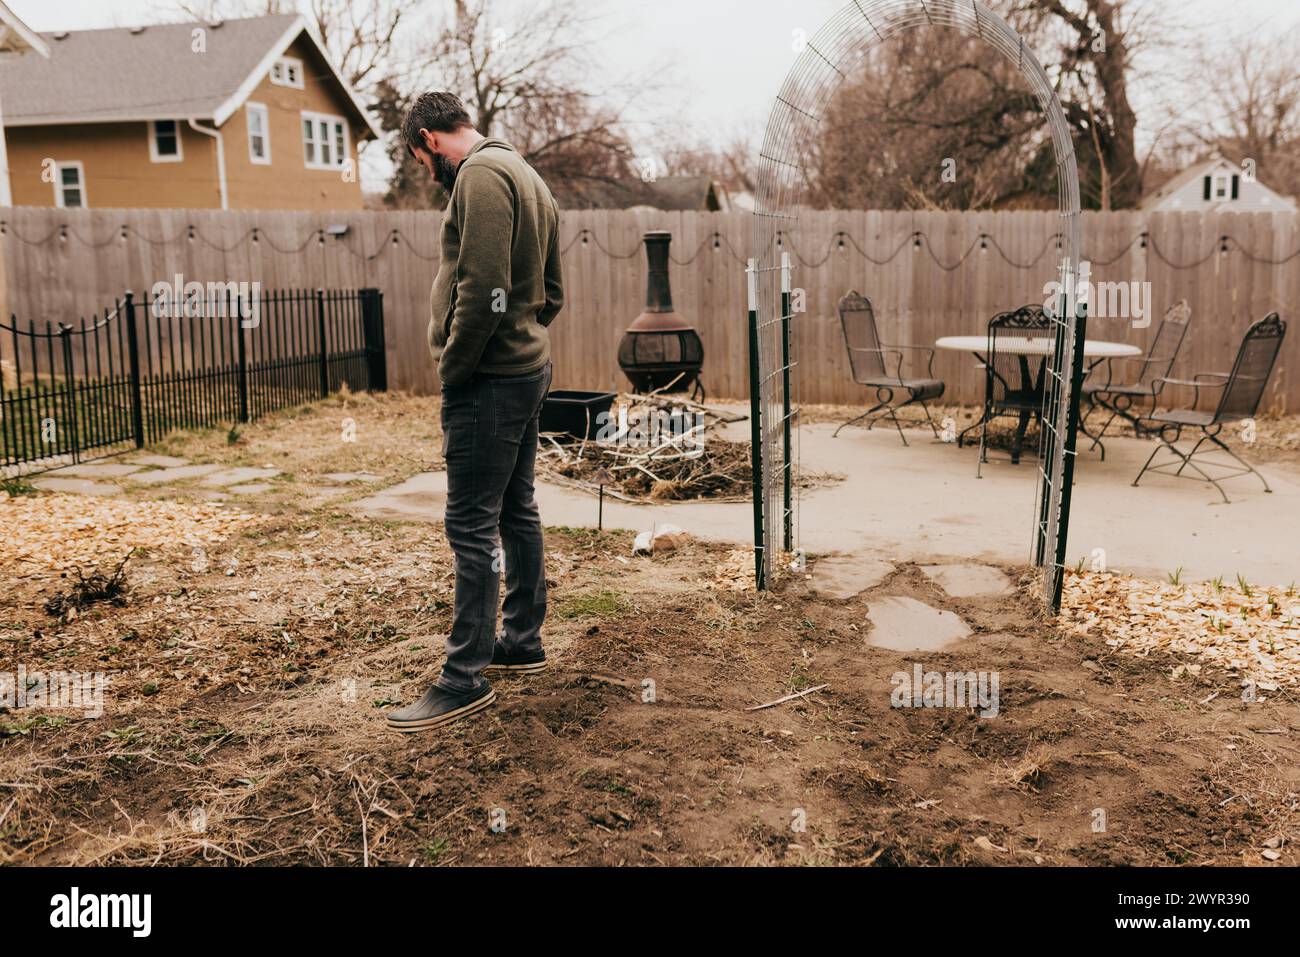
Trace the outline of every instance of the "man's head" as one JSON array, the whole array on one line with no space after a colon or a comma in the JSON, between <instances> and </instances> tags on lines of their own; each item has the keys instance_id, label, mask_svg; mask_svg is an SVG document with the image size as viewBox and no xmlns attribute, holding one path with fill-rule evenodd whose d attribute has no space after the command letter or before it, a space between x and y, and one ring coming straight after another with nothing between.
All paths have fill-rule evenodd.
<instances>
[{"instance_id":1,"label":"man's head","mask_svg":"<svg viewBox=\"0 0 1300 957\"><path fill-rule=\"evenodd\" d=\"M450 92L425 92L418 97L403 121L401 131L408 150L449 192L454 184L458 167L472 147L483 138L474 127L461 100Z\"/></svg>"}]
</instances>

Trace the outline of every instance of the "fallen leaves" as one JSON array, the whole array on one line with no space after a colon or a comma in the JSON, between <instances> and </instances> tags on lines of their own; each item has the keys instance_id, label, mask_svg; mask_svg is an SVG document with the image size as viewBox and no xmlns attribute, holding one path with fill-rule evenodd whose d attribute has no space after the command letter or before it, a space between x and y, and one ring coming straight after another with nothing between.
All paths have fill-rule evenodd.
<instances>
[{"instance_id":1,"label":"fallen leaves","mask_svg":"<svg viewBox=\"0 0 1300 957\"><path fill-rule=\"evenodd\" d=\"M216 543L265 518L261 516L240 512L216 503L189 504L169 501L138 501L66 494L54 494L12 497L0 492L0 565L18 561L27 572L69 570L76 567L119 561L134 548L165 550L180 547L194 548Z\"/></svg>"}]
</instances>

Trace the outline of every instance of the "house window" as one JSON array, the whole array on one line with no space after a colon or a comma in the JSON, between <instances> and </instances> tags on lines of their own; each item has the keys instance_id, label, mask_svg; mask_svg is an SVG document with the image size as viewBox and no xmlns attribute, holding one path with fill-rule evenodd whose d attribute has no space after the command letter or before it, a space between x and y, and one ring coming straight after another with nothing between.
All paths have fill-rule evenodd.
<instances>
[{"instance_id":1,"label":"house window","mask_svg":"<svg viewBox=\"0 0 1300 957\"><path fill-rule=\"evenodd\" d=\"M273 84L300 89L304 89L303 64L301 60L293 57L282 57L273 64L270 74L270 79Z\"/></svg>"},{"instance_id":2,"label":"house window","mask_svg":"<svg viewBox=\"0 0 1300 957\"><path fill-rule=\"evenodd\" d=\"M1224 174L1217 174L1214 178L1214 198L1218 200L1228 199L1229 194L1229 185L1230 179L1228 175Z\"/></svg>"},{"instance_id":3,"label":"house window","mask_svg":"<svg viewBox=\"0 0 1300 957\"><path fill-rule=\"evenodd\" d=\"M246 114L250 162L254 164L266 165L271 162L269 135L269 118L266 105L250 102L246 105Z\"/></svg>"},{"instance_id":4,"label":"house window","mask_svg":"<svg viewBox=\"0 0 1300 957\"><path fill-rule=\"evenodd\" d=\"M170 162L180 162L183 158L179 123L175 120L156 120L150 122L150 158L153 163Z\"/></svg>"},{"instance_id":5,"label":"house window","mask_svg":"<svg viewBox=\"0 0 1300 957\"><path fill-rule=\"evenodd\" d=\"M350 154L349 135L346 122L341 116L304 112L302 118L304 153L304 163L307 168L335 170L343 168Z\"/></svg>"},{"instance_id":6,"label":"house window","mask_svg":"<svg viewBox=\"0 0 1300 957\"><path fill-rule=\"evenodd\" d=\"M83 164L79 161L55 163L55 203L58 208L81 208L86 206L85 180Z\"/></svg>"}]
</instances>

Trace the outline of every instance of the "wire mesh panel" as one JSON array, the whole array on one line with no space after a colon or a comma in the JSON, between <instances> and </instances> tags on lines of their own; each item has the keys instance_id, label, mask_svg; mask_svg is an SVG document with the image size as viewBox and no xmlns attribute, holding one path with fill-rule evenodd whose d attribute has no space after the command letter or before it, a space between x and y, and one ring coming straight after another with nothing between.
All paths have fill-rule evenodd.
<instances>
[{"instance_id":1,"label":"wire mesh panel","mask_svg":"<svg viewBox=\"0 0 1300 957\"><path fill-rule=\"evenodd\" d=\"M1069 127L1046 72L1018 34L1001 17L976 0L853 0L833 16L804 47L776 97L760 151L752 252L748 270L750 301L751 387L758 391L754 397L756 569L760 584L770 576L781 550L793 550L798 537L797 502L785 491L797 482L797 435L787 435L798 414L797 358L791 354L790 326L799 316L791 307L789 266L783 245L799 236L799 213L810 153L817 141L822 115L839 86L877 45L914 28L948 27L983 39L993 51L1015 64L1046 114L1055 151L1063 242L1059 273L1061 291L1058 308L1051 310L1054 344L1045 375L1033 559L1044 570L1043 591L1050 605L1059 603L1077 418L1077 393L1082 379L1081 350L1083 323L1075 294L1081 231L1078 176Z\"/></svg>"}]
</instances>

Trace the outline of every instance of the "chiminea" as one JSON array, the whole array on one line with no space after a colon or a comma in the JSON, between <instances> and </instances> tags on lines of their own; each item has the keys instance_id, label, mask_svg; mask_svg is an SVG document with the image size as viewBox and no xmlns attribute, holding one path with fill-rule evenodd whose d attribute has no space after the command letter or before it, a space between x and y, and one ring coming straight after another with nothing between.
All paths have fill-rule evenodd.
<instances>
[{"instance_id":1,"label":"chiminea","mask_svg":"<svg viewBox=\"0 0 1300 957\"><path fill-rule=\"evenodd\" d=\"M663 389L668 392L683 392L693 388L702 395L703 388L699 378L704 356L702 343L696 330L674 311L669 280L669 247L672 237L668 231L653 231L645 233L644 240L648 264L646 308L632 323L624 334L618 353L619 364L637 393L645 393Z\"/></svg>"}]
</instances>

